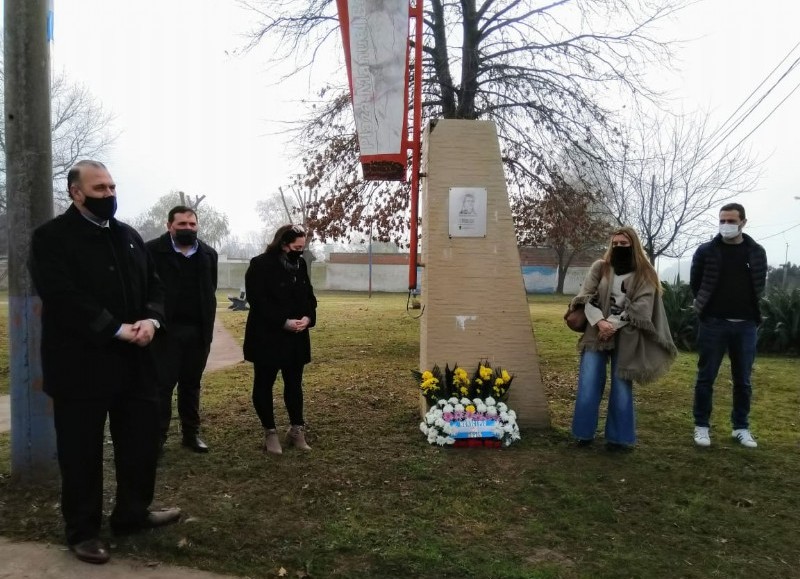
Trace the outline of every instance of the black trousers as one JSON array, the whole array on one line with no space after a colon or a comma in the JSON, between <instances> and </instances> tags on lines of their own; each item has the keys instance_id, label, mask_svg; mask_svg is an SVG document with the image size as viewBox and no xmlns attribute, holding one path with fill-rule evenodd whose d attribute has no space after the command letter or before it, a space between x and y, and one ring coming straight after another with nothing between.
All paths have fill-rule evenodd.
<instances>
[{"instance_id":1,"label":"black trousers","mask_svg":"<svg viewBox=\"0 0 800 579\"><path fill-rule=\"evenodd\" d=\"M184 435L195 435L199 432L200 422L199 408L200 402L201 378L206 365L210 349L208 345L203 343L200 325L190 325L170 324L167 332L160 336L155 352L158 360L160 416L159 420L162 438L166 438L172 417L172 402L173 394L177 386L178 415L181 423L181 430Z\"/></svg>"},{"instance_id":2,"label":"black trousers","mask_svg":"<svg viewBox=\"0 0 800 579\"><path fill-rule=\"evenodd\" d=\"M304 364L276 366L254 363L254 377L252 401L264 429L275 429L275 423L273 401L273 388L279 370L282 374L284 385L283 397L289 417L291 425L304 425L302 380Z\"/></svg>"},{"instance_id":3,"label":"black trousers","mask_svg":"<svg viewBox=\"0 0 800 579\"><path fill-rule=\"evenodd\" d=\"M101 528L103 500L103 458L105 422L108 416L113 445L116 479L116 500L110 519L112 528L137 527L146 518L154 493L159 439L157 401L131 397L129 393L116 393L108 399L95 400L54 399L53 404L58 456L62 481L61 508L65 523L66 538L69 545L98 536Z\"/></svg>"}]
</instances>

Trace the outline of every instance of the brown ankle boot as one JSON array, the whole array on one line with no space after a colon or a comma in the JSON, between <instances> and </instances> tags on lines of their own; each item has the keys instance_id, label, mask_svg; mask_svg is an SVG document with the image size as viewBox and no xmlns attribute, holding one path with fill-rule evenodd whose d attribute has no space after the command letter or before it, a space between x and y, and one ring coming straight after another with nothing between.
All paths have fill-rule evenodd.
<instances>
[{"instance_id":1,"label":"brown ankle boot","mask_svg":"<svg viewBox=\"0 0 800 579\"><path fill-rule=\"evenodd\" d=\"M275 429L266 429L265 432L265 437L264 448L266 452L279 455L282 454L282 450L277 432Z\"/></svg>"},{"instance_id":2,"label":"brown ankle boot","mask_svg":"<svg viewBox=\"0 0 800 579\"><path fill-rule=\"evenodd\" d=\"M304 426L298 425L292 425L287 433L287 442L291 445L301 450L310 451L311 447L307 443L305 439L305 431Z\"/></svg>"}]
</instances>

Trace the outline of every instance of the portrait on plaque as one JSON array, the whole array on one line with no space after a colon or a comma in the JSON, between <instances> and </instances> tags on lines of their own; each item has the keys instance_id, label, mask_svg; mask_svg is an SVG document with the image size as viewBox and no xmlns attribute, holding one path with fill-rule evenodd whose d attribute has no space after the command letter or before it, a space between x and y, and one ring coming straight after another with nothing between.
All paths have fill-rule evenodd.
<instances>
[{"instance_id":1,"label":"portrait on plaque","mask_svg":"<svg viewBox=\"0 0 800 579\"><path fill-rule=\"evenodd\" d=\"M485 188L454 187L449 189L449 237L486 237L487 193Z\"/></svg>"}]
</instances>

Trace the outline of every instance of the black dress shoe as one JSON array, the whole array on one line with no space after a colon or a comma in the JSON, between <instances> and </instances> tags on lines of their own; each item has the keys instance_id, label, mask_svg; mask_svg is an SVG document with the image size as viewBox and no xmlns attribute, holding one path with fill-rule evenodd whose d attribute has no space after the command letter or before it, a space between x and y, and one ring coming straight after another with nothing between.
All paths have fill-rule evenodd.
<instances>
[{"instance_id":1,"label":"black dress shoe","mask_svg":"<svg viewBox=\"0 0 800 579\"><path fill-rule=\"evenodd\" d=\"M75 554L76 558L82 561L94 564L106 564L110 559L110 552L108 544L104 541L98 538L91 538L69 546L69 547Z\"/></svg>"},{"instance_id":2,"label":"black dress shoe","mask_svg":"<svg viewBox=\"0 0 800 579\"><path fill-rule=\"evenodd\" d=\"M182 446L186 447L195 452L200 453L207 453L209 450L208 446L196 435L184 435L182 441Z\"/></svg>"}]
</instances>

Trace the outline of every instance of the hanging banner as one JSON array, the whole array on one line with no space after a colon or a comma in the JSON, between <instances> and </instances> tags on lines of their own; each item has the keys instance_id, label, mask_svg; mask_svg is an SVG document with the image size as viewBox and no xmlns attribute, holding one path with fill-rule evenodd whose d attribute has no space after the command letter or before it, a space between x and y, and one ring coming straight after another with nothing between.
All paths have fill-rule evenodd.
<instances>
[{"instance_id":1,"label":"hanging banner","mask_svg":"<svg viewBox=\"0 0 800 579\"><path fill-rule=\"evenodd\" d=\"M366 180L387 180L404 181L406 177L407 154L406 150L408 101L409 0L337 0L350 88L363 173Z\"/></svg>"}]
</instances>

